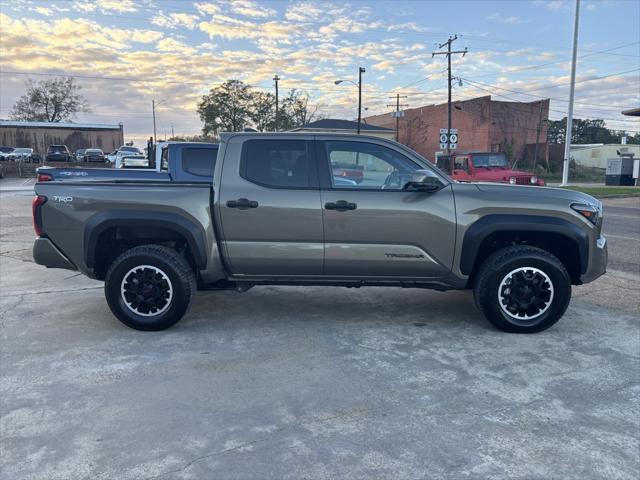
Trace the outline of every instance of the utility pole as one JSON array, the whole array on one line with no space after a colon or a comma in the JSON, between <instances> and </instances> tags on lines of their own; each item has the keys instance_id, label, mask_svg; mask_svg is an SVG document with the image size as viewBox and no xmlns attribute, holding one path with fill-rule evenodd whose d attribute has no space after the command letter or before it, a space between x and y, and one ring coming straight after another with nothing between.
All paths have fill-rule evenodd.
<instances>
[{"instance_id":1,"label":"utility pole","mask_svg":"<svg viewBox=\"0 0 640 480\"><path fill-rule=\"evenodd\" d=\"M579 29L579 14L580 0L576 0L576 4L574 24L573 47L571 73L570 94L565 135L565 145L562 184L562 186L568 185L569 164L573 117L573 109L575 89L575 81L577 57L578 27Z\"/></svg>"},{"instance_id":2,"label":"utility pole","mask_svg":"<svg viewBox=\"0 0 640 480\"><path fill-rule=\"evenodd\" d=\"M362 67L359 67L358 93L359 98L358 99L358 115L357 132L358 136L360 134L361 126L361 120L362 98L362 74L366 72L366 69Z\"/></svg>"},{"instance_id":3,"label":"utility pole","mask_svg":"<svg viewBox=\"0 0 640 480\"><path fill-rule=\"evenodd\" d=\"M396 105L387 105L387 107L391 107L395 106L396 109L393 115L396 117L396 136L395 140L399 143L399 121L401 116L401 112L400 107L407 107L410 105L406 104L401 105L399 99L408 97L405 95L401 95L397 92L396 97ZM393 96L388 98L394 98Z\"/></svg>"},{"instance_id":4,"label":"utility pole","mask_svg":"<svg viewBox=\"0 0 640 480\"><path fill-rule=\"evenodd\" d=\"M172 124L171 127L171 137L172 139L175 138L174 130L174 126Z\"/></svg>"},{"instance_id":5,"label":"utility pole","mask_svg":"<svg viewBox=\"0 0 640 480\"><path fill-rule=\"evenodd\" d=\"M452 37L449 37L448 41L438 46L439 50L446 45L448 50L444 51L432 52L432 58L437 55L446 55L448 60L448 115L447 138L447 153L450 153L450 138L452 126L452 80L453 80L451 68L451 54L460 54L464 57L468 51L466 46L464 50L454 51L451 50L451 44L458 38L456 34Z\"/></svg>"},{"instance_id":6,"label":"utility pole","mask_svg":"<svg viewBox=\"0 0 640 480\"><path fill-rule=\"evenodd\" d=\"M276 74L273 78L273 79L275 83L275 126L274 130L278 132L279 108L279 98L278 83L280 79L278 75Z\"/></svg>"},{"instance_id":7,"label":"utility pole","mask_svg":"<svg viewBox=\"0 0 640 480\"><path fill-rule=\"evenodd\" d=\"M155 99L152 99L152 105L153 125L153 137L154 145L156 142L156 125L155 106Z\"/></svg>"}]
</instances>

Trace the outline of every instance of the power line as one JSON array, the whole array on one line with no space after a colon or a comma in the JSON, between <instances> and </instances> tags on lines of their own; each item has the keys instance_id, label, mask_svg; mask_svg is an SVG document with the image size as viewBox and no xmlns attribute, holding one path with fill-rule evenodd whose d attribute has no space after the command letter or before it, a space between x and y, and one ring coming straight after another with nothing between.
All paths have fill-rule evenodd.
<instances>
[{"instance_id":1,"label":"power line","mask_svg":"<svg viewBox=\"0 0 640 480\"><path fill-rule=\"evenodd\" d=\"M534 90L522 91L513 90L500 87L493 85L489 85L479 81L471 79L465 77L461 80L471 83L477 83L484 86L494 88L512 93L523 95L536 98L549 98L552 100L564 102L568 102L568 100L560 99L551 97L547 97L528 93L528 92L533 91L537 91L538 89ZM623 106L617 107L610 105L595 104L583 102L575 102L576 104L580 104L588 106L605 107L612 109L618 109L632 108ZM619 74L612 74L599 77L583 80L575 83L583 83L597 80L614 76ZM559 84L555 86L565 86L569 84Z\"/></svg>"},{"instance_id":2,"label":"power line","mask_svg":"<svg viewBox=\"0 0 640 480\"><path fill-rule=\"evenodd\" d=\"M512 107L523 106L528 106L532 103L526 103L503 94L497 93L479 86L471 84L471 86L477 89L491 94L511 101L517 104ZM593 118L595 119L606 120L616 122L624 122L624 119L615 119L598 116ZM566 115L566 112L559 110L549 108L549 111ZM628 132L640 133L640 130L632 130L624 128L622 129ZM528 127L518 127L522 129L535 130L537 129L526 128ZM579 116L584 117L583 114Z\"/></svg>"}]
</instances>

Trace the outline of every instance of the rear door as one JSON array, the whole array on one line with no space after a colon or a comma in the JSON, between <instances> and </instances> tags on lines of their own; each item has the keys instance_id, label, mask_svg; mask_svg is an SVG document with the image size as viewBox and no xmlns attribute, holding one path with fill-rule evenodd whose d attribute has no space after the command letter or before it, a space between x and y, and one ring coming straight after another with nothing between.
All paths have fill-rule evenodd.
<instances>
[{"instance_id":1,"label":"rear door","mask_svg":"<svg viewBox=\"0 0 640 480\"><path fill-rule=\"evenodd\" d=\"M434 193L403 191L402 188L414 171L426 168L402 151L382 142L366 139L354 141L326 139L318 141L317 151L321 185L325 239L325 275L363 278L430 279L444 276L451 270L455 248L455 233L456 229L454 199L450 183L444 178L445 187ZM363 171L362 181L348 183L332 174L331 164L336 162L358 165Z\"/></svg>"},{"instance_id":2,"label":"rear door","mask_svg":"<svg viewBox=\"0 0 640 480\"><path fill-rule=\"evenodd\" d=\"M218 204L218 208L226 259L233 276L250 276L283 277L321 275L323 262L323 226L316 166L314 160L313 143L298 136L291 138L275 137L258 139L240 135L230 139L226 144Z\"/></svg>"}]
</instances>

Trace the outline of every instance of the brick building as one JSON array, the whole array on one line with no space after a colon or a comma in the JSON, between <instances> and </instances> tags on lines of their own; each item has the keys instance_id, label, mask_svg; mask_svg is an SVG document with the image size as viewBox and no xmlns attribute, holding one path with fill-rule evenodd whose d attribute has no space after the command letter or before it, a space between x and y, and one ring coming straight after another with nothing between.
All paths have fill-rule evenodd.
<instances>
[{"instance_id":1,"label":"brick building","mask_svg":"<svg viewBox=\"0 0 640 480\"><path fill-rule=\"evenodd\" d=\"M469 100L452 102L452 128L458 129L458 139L457 151L498 151L505 152L509 158L522 164L533 161L537 130L540 125L538 162L546 162L548 153L547 142L547 122L549 110L549 99L525 103L515 102L493 101L489 95ZM400 118L398 140L432 161L440 151L440 129L447 128L447 103L405 110L405 116ZM367 124L396 129L396 120L389 113L365 118Z\"/></svg>"},{"instance_id":2,"label":"brick building","mask_svg":"<svg viewBox=\"0 0 640 480\"><path fill-rule=\"evenodd\" d=\"M68 146L71 151L84 148L99 148L106 152L115 150L124 144L123 124L116 125L44 122L31 122L0 120L0 145L10 147L16 147L33 148L36 153L45 154L49 145L63 144Z\"/></svg>"}]
</instances>

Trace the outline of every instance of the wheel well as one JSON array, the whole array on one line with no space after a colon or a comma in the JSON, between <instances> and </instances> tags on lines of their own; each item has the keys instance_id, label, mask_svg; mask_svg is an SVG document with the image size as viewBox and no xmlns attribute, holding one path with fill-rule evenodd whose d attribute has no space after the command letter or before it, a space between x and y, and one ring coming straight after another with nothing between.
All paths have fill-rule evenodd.
<instances>
[{"instance_id":1,"label":"wheel well","mask_svg":"<svg viewBox=\"0 0 640 480\"><path fill-rule=\"evenodd\" d=\"M100 233L94 249L94 272L97 280L104 280L109 267L117 257L125 251L137 246L150 244L167 246L178 252L184 256L194 271L196 271L196 264L188 242L182 234L173 230L161 227L155 227L113 226Z\"/></svg>"},{"instance_id":2,"label":"wheel well","mask_svg":"<svg viewBox=\"0 0 640 480\"><path fill-rule=\"evenodd\" d=\"M573 284L578 284L581 273L581 262L579 249L577 243L572 239L562 234L551 232L517 231L498 231L489 235L482 241L477 253L469 280L469 285L473 284L478 269L488 257L500 249L513 245L528 245L540 248L550 253L560 260L567 270Z\"/></svg>"}]
</instances>

